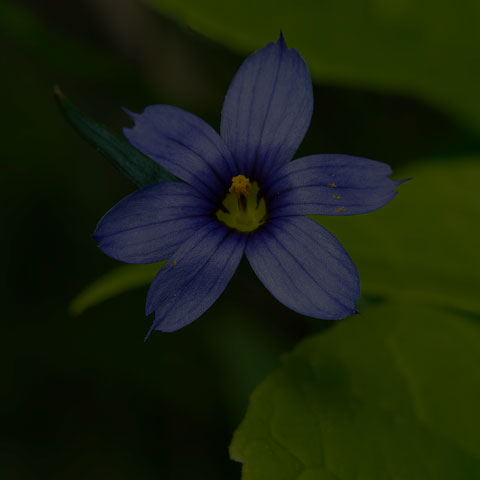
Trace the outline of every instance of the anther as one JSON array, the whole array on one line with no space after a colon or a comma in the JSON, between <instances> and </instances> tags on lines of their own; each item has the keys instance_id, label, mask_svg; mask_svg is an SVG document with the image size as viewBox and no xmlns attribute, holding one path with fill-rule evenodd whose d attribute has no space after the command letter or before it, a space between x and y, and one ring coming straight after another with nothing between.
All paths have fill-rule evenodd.
<instances>
[{"instance_id":1,"label":"anther","mask_svg":"<svg viewBox=\"0 0 480 480\"><path fill-rule=\"evenodd\" d=\"M232 184L228 192L235 194L240 200L240 197L248 198L251 192L251 184L249 179L243 175L239 175L232 178Z\"/></svg>"}]
</instances>

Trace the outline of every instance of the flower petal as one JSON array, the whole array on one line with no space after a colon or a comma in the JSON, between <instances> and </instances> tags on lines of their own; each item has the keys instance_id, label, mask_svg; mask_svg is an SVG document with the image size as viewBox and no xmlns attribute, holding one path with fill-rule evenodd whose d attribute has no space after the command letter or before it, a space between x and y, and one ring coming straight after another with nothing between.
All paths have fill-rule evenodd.
<instances>
[{"instance_id":1,"label":"flower petal","mask_svg":"<svg viewBox=\"0 0 480 480\"><path fill-rule=\"evenodd\" d=\"M137 148L156 161L168 171L196 188L210 198L222 199L231 184L231 179L237 170L230 152L224 142L213 128L201 119L190 113L179 108L167 105L154 105L146 108L142 114L137 114L127 111L135 121L135 126L131 128L124 128L124 133L128 140Z\"/></svg>"},{"instance_id":2,"label":"flower petal","mask_svg":"<svg viewBox=\"0 0 480 480\"><path fill-rule=\"evenodd\" d=\"M311 78L306 64L296 49L288 49L282 37L276 42L270 43L247 58L241 66L231 83L224 102L221 121L221 134L234 156L240 169L239 173L261 182L265 178L275 169L290 160L300 144L309 126L313 108L313 98Z\"/></svg>"},{"instance_id":3,"label":"flower petal","mask_svg":"<svg viewBox=\"0 0 480 480\"><path fill-rule=\"evenodd\" d=\"M118 260L129 263L151 263L167 259L200 227L211 221L211 214L215 207L201 194L194 188L184 183L176 182L162 182L141 189L124 198L105 214L100 221L94 234L94 238L99 242L99 246L104 253Z\"/></svg>"},{"instance_id":4,"label":"flower petal","mask_svg":"<svg viewBox=\"0 0 480 480\"><path fill-rule=\"evenodd\" d=\"M363 158L345 155L314 155L296 160L286 165L278 171L264 187L264 193L269 206L269 217L273 218L278 216L315 214L322 215L353 215L369 212L377 209L388 203L398 192L393 190L404 181L393 181L388 176L393 172L387 164Z\"/></svg>"},{"instance_id":5,"label":"flower petal","mask_svg":"<svg viewBox=\"0 0 480 480\"><path fill-rule=\"evenodd\" d=\"M236 270L244 251L247 236L238 233L225 227L218 222L213 220L200 229L183 245L176 252L155 278L149 290L146 305L146 315L156 311L155 320L147 336L155 329L167 332L175 331L194 321L210 307L224 290Z\"/></svg>"},{"instance_id":6,"label":"flower petal","mask_svg":"<svg viewBox=\"0 0 480 480\"><path fill-rule=\"evenodd\" d=\"M328 231L312 220L304 216L275 218L249 238L246 248L246 255L254 271L274 297L291 309L302 314L322 319L339 319L355 313L355 303L360 294L360 285L358 273L352 261L340 243Z\"/></svg>"}]
</instances>

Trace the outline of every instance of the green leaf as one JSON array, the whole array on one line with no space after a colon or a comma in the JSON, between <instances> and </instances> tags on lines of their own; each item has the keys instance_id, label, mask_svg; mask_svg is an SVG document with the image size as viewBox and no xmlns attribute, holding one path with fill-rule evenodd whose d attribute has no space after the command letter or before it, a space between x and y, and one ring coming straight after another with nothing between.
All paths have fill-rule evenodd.
<instances>
[{"instance_id":1,"label":"green leaf","mask_svg":"<svg viewBox=\"0 0 480 480\"><path fill-rule=\"evenodd\" d=\"M413 178L398 188L399 193L389 204L377 211L363 215L336 217L318 216L314 218L336 236L343 244L359 270L363 293L407 300L411 303L433 304L480 312L480 252L477 245L480 234L480 205L478 193L478 180L480 176L480 157L475 157L438 159L409 166L394 174L394 178Z\"/></svg>"},{"instance_id":2,"label":"green leaf","mask_svg":"<svg viewBox=\"0 0 480 480\"><path fill-rule=\"evenodd\" d=\"M87 309L124 292L136 288L149 284L154 278L165 262L145 265L124 265L102 276L97 279L77 296L71 303L70 310L73 315L78 315Z\"/></svg>"},{"instance_id":3,"label":"green leaf","mask_svg":"<svg viewBox=\"0 0 480 480\"><path fill-rule=\"evenodd\" d=\"M451 2L405 0L393 1L368 0L359 2L345 0L329 1L307 0L296 2L289 0L246 0L239 2L227 2L220 0L207 0L200 2L193 0L143 0L161 12L186 23L195 30L246 55L277 38L281 28L289 45L297 48L305 59L316 81L400 92L428 100L467 120L480 129L480 59L479 55L480 31L477 27L480 10L480 3L475 0L464 0L461 7Z\"/></svg>"},{"instance_id":4,"label":"green leaf","mask_svg":"<svg viewBox=\"0 0 480 480\"><path fill-rule=\"evenodd\" d=\"M143 187L157 182L168 181L177 181L176 177L169 173L153 160L139 151L130 144L110 132L104 127L95 122L80 112L64 95L57 86L54 90L55 97L62 112L66 118L78 133L88 142L93 146L123 174L139 187Z\"/></svg>"},{"instance_id":5,"label":"green leaf","mask_svg":"<svg viewBox=\"0 0 480 480\"><path fill-rule=\"evenodd\" d=\"M352 480L356 479L441 480L480 478L480 443L477 438L480 427L480 378L477 371L480 360L480 329L478 323L456 314L423 307L385 305L381 308L348 319L325 333L306 340L291 354L284 358L282 366L268 377L254 392L245 419L234 435L230 451L232 459L244 463L242 480Z\"/></svg>"}]
</instances>

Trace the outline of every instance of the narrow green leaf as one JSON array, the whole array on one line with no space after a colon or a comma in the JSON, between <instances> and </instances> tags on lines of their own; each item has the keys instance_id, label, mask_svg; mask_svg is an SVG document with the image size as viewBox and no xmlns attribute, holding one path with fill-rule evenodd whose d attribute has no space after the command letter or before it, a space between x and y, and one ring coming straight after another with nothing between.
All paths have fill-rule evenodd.
<instances>
[{"instance_id":1,"label":"narrow green leaf","mask_svg":"<svg viewBox=\"0 0 480 480\"><path fill-rule=\"evenodd\" d=\"M398 480L469 480L480 477L480 443L477 438L480 427L480 378L478 374L480 359L480 329L477 323L459 315L422 307L385 305L381 308L348 319L325 333L306 340L292 353L285 357L281 367L265 379L252 395L245 419L236 432L230 450L232 458L243 463L243 480L352 480L361 478L379 480L394 478Z\"/></svg>"},{"instance_id":2,"label":"narrow green leaf","mask_svg":"<svg viewBox=\"0 0 480 480\"><path fill-rule=\"evenodd\" d=\"M153 160L139 151L126 141L111 133L104 127L95 122L80 112L65 96L61 91L57 85L54 89L54 94L58 104L63 114L76 131L89 143L93 146L123 174L139 187L143 187L158 182L179 180L168 172Z\"/></svg>"},{"instance_id":3,"label":"narrow green leaf","mask_svg":"<svg viewBox=\"0 0 480 480\"><path fill-rule=\"evenodd\" d=\"M367 0L354 2L346 0L327 1L309 0L296 1L286 0L247 0L232 2L221 0L182 0L143 0L159 11L186 23L195 30L246 55L276 39L281 28L289 45L297 48L304 57L315 80L320 82L395 91L425 99L467 121L480 130L480 60L479 56L480 32L478 21L480 14L480 3L476 0L463 0L460 7L453 2L440 2L436 0L404 0L398 1Z\"/></svg>"},{"instance_id":4,"label":"narrow green leaf","mask_svg":"<svg viewBox=\"0 0 480 480\"><path fill-rule=\"evenodd\" d=\"M395 178L413 178L399 187L399 193L389 204L377 211L363 215L337 217L319 216L313 217L340 240L358 267L362 284L362 292L420 304L431 304L459 308L480 313L480 253L477 245L480 234L480 225L476 219L480 218L480 204L478 198L478 179L480 175L480 156L458 158L433 159L409 166L395 173Z\"/></svg>"},{"instance_id":5,"label":"narrow green leaf","mask_svg":"<svg viewBox=\"0 0 480 480\"><path fill-rule=\"evenodd\" d=\"M97 279L77 296L71 304L70 310L73 315L78 315L87 309L126 291L146 285L150 283L161 268L165 262L145 265L124 265L108 273Z\"/></svg>"}]
</instances>

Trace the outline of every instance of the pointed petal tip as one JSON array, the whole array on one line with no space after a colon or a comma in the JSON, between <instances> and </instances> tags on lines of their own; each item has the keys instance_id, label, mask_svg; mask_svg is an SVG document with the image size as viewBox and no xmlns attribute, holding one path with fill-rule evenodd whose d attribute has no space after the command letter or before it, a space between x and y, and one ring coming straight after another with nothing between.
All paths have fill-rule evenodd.
<instances>
[{"instance_id":1,"label":"pointed petal tip","mask_svg":"<svg viewBox=\"0 0 480 480\"><path fill-rule=\"evenodd\" d=\"M276 43L283 51L292 50L291 48L290 50L286 43L284 35L282 30L280 28L280 31L278 39ZM295 50L294 48L293 50Z\"/></svg>"},{"instance_id":2,"label":"pointed petal tip","mask_svg":"<svg viewBox=\"0 0 480 480\"><path fill-rule=\"evenodd\" d=\"M153 329L153 324L148 331L144 339L144 344L147 341L151 334L154 328Z\"/></svg>"},{"instance_id":3,"label":"pointed petal tip","mask_svg":"<svg viewBox=\"0 0 480 480\"><path fill-rule=\"evenodd\" d=\"M394 181L395 183L395 187L396 187L413 179L414 178L410 177L402 180L398 180Z\"/></svg>"},{"instance_id":4,"label":"pointed petal tip","mask_svg":"<svg viewBox=\"0 0 480 480\"><path fill-rule=\"evenodd\" d=\"M121 107L121 110L127 114L130 117L134 120L140 115L130 110L125 107Z\"/></svg>"},{"instance_id":5,"label":"pointed petal tip","mask_svg":"<svg viewBox=\"0 0 480 480\"><path fill-rule=\"evenodd\" d=\"M148 341L147 340L150 336L153 331L156 330L159 325L161 321L161 319L158 319L156 317L146 335L144 339L144 342Z\"/></svg>"}]
</instances>

